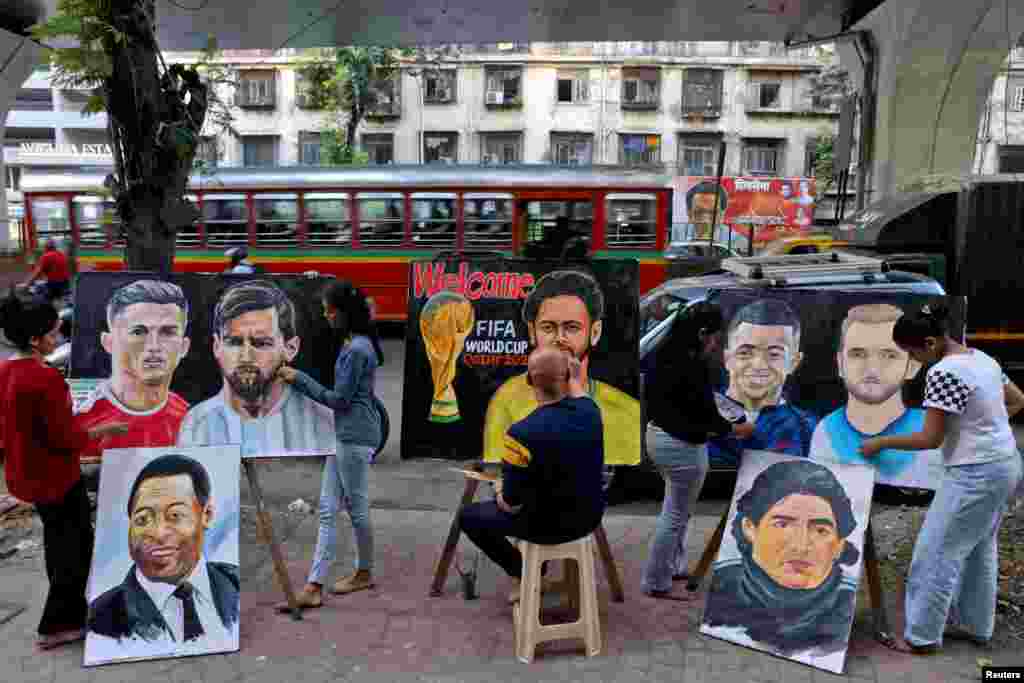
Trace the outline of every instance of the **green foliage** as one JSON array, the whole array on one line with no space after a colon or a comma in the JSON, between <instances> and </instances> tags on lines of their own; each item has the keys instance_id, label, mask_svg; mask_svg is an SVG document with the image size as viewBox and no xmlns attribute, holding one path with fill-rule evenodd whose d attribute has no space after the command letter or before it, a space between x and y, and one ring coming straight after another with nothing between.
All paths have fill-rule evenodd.
<instances>
[{"instance_id":1,"label":"green foliage","mask_svg":"<svg viewBox=\"0 0 1024 683\"><path fill-rule=\"evenodd\" d=\"M54 68L53 81L57 87L75 89L100 87L113 73L113 64L110 56L115 46L124 44L128 38L113 26L110 0L58 0L56 13L49 17L45 22L33 25L30 29L31 37L44 45L49 40L64 41L70 39L75 42L75 46L48 48L46 52Z\"/></svg>"},{"instance_id":2,"label":"green foliage","mask_svg":"<svg viewBox=\"0 0 1024 683\"><path fill-rule=\"evenodd\" d=\"M824 135L818 137L814 155L814 173L817 180L817 192L821 196L830 189L834 183L835 177L833 168L835 135Z\"/></svg>"},{"instance_id":3,"label":"green foliage","mask_svg":"<svg viewBox=\"0 0 1024 683\"><path fill-rule=\"evenodd\" d=\"M346 135L345 131L333 128L328 128L320 132L321 145L320 150L320 162L322 166L357 165L365 165L369 163L369 154L346 144Z\"/></svg>"}]
</instances>

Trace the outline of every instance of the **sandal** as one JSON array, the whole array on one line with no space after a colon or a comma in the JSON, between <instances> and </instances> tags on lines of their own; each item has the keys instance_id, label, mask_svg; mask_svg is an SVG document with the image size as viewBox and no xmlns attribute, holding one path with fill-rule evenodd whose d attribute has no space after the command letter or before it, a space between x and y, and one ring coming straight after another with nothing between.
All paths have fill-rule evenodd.
<instances>
[{"instance_id":1,"label":"sandal","mask_svg":"<svg viewBox=\"0 0 1024 683\"><path fill-rule=\"evenodd\" d=\"M969 642L980 648L987 649L991 647L991 640L980 638L961 628L955 626L951 626L946 628L943 635L946 639Z\"/></svg>"},{"instance_id":2,"label":"sandal","mask_svg":"<svg viewBox=\"0 0 1024 683\"><path fill-rule=\"evenodd\" d=\"M82 629L74 629L41 636L37 640L36 644L39 650L50 650L65 644L84 640L86 636L86 631L83 627Z\"/></svg>"},{"instance_id":3,"label":"sandal","mask_svg":"<svg viewBox=\"0 0 1024 683\"><path fill-rule=\"evenodd\" d=\"M937 654L940 650L940 646L936 644L932 644L919 646L906 642L903 638L898 639L887 633L878 633L876 637L878 641L888 648L898 652L920 656L928 656Z\"/></svg>"},{"instance_id":4,"label":"sandal","mask_svg":"<svg viewBox=\"0 0 1024 683\"><path fill-rule=\"evenodd\" d=\"M693 594L688 592L684 593L674 593L671 589L662 591L652 590L644 591L644 594L652 598L669 600L683 602L688 602L694 599Z\"/></svg>"},{"instance_id":5,"label":"sandal","mask_svg":"<svg viewBox=\"0 0 1024 683\"><path fill-rule=\"evenodd\" d=\"M323 607L322 592L313 592L303 589L296 595L296 602L300 609L313 609ZM282 613L287 613L292 611L291 605L286 601L275 604L275 611Z\"/></svg>"}]
</instances>

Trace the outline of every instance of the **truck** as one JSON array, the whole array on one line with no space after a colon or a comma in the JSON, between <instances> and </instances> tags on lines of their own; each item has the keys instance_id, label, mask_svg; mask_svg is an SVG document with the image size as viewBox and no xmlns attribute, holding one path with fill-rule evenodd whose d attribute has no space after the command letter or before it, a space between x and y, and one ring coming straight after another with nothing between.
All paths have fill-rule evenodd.
<instances>
[{"instance_id":1,"label":"truck","mask_svg":"<svg viewBox=\"0 0 1024 683\"><path fill-rule=\"evenodd\" d=\"M905 261L898 268L907 270L908 254L915 254L922 268L913 270L935 274L949 295L967 296L967 343L998 359L1008 376L1020 385L1024 378L1024 308L1018 308L1016 297L1024 293L1024 176L1016 175L967 176L954 185L934 190L894 195L853 214L833 229L836 239L846 241L849 250Z\"/></svg>"}]
</instances>

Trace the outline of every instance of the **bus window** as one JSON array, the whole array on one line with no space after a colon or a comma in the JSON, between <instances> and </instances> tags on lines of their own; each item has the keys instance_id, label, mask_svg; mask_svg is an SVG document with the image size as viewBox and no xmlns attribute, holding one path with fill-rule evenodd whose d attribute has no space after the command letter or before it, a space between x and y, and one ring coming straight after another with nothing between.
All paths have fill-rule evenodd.
<instances>
[{"instance_id":1,"label":"bus window","mask_svg":"<svg viewBox=\"0 0 1024 683\"><path fill-rule=\"evenodd\" d=\"M68 212L66 200L61 199L31 199L32 222L35 228L36 239L39 247L43 246L48 239L53 239L59 247L65 248L70 240L70 226L68 220Z\"/></svg>"},{"instance_id":2,"label":"bus window","mask_svg":"<svg viewBox=\"0 0 1024 683\"><path fill-rule=\"evenodd\" d=\"M456 195L449 193L412 193L412 239L415 246L422 247L435 247L454 248L456 244Z\"/></svg>"},{"instance_id":3,"label":"bus window","mask_svg":"<svg viewBox=\"0 0 1024 683\"><path fill-rule=\"evenodd\" d=\"M248 244L248 220L245 195L205 195L203 203L203 215L207 237L207 244L212 247L240 245Z\"/></svg>"},{"instance_id":4,"label":"bus window","mask_svg":"<svg viewBox=\"0 0 1024 683\"><path fill-rule=\"evenodd\" d=\"M308 229L307 243L311 246L351 247L351 207L349 195L341 193L308 193L304 195L306 217Z\"/></svg>"},{"instance_id":5,"label":"bus window","mask_svg":"<svg viewBox=\"0 0 1024 683\"><path fill-rule=\"evenodd\" d=\"M253 196L256 225L256 240L257 246L268 247L281 247L296 246L298 242L298 213L297 194L293 193L286 194L258 194Z\"/></svg>"},{"instance_id":6,"label":"bus window","mask_svg":"<svg viewBox=\"0 0 1024 683\"><path fill-rule=\"evenodd\" d=\"M541 251L534 253L556 257L560 254L566 240L575 237L591 238L592 228L593 204L588 201L527 201L526 206L526 223L524 253L528 245L536 245Z\"/></svg>"},{"instance_id":7,"label":"bus window","mask_svg":"<svg viewBox=\"0 0 1024 683\"><path fill-rule=\"evenodd\" d=\"M361 245L371 248L386 246L400 246L404 240L404 211L403 198L400 193L375 193L373 194L360 194L359 235Z\"/></svg>"},{"instance_id":8,"label":"bus window","mask_svg":"<svg viewBox=\"0 0 1024 683\"><path fill-rule=\"evenodd\" d=\"M197 217L190 225L180 227L176 240L178 246L186 248L194 248L199 247L201 243L198 214ZM197 208L199 204L198 199L195 195L187 195L183 198Z\"/></svg>"},{"instance_id":9,"label":"bus window","mask_svg":"<svg viewBox=\"0 0 1024 683\"><path fill-rule=\"evenodd\" d=\"M72 204L75 218L79 232L79 245L84 248L106 248L108 241L108 233L112 239L120 239L120 227L113 201L90 195L80 195L73 198Z\"/></svg>"},{"instance_id":10,"label":"bus window","mask_svg":"<svg viewBox=\"0 0 1024 683\"><path fill-rule=\"evenodd\" d=\"M609 194L606 198L606 242L608 247L633 248L654 248L657 243L657 205L656 194Z\"/></svg>"},{"instance_id":11,"label":"bus window","mask_svg":"<svg viewBox=\"0 0 1024 683\"><path fill-rule=\"evenodd\" d=\"M464 194L464 247L468 249L478 248L491 249L498 247L511 247L512 240L513 194Z\"/></svg>"}]
</instances>

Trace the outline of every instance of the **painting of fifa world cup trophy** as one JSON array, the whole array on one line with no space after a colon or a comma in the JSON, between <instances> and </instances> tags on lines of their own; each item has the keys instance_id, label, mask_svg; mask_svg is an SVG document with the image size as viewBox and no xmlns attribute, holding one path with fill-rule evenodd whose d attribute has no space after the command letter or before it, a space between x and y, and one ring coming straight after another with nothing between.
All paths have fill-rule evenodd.
<instances>
[{"instance_id":1,"label":"painting of fifa world cup trophy","mask_svg":"<svg viewBox=\"0 0 1024 683\"><path fill-rule=\"evenodd\" d=\"M451 423L460 420L457 398L453 386L456 370L456 362L473 327L475 317L472 305L464 296L452 291L441 291L429 298L425 304L420 315L420 328L431 369L434 388L429 421L437 423Z\"/></svg>"}]
</instances>

